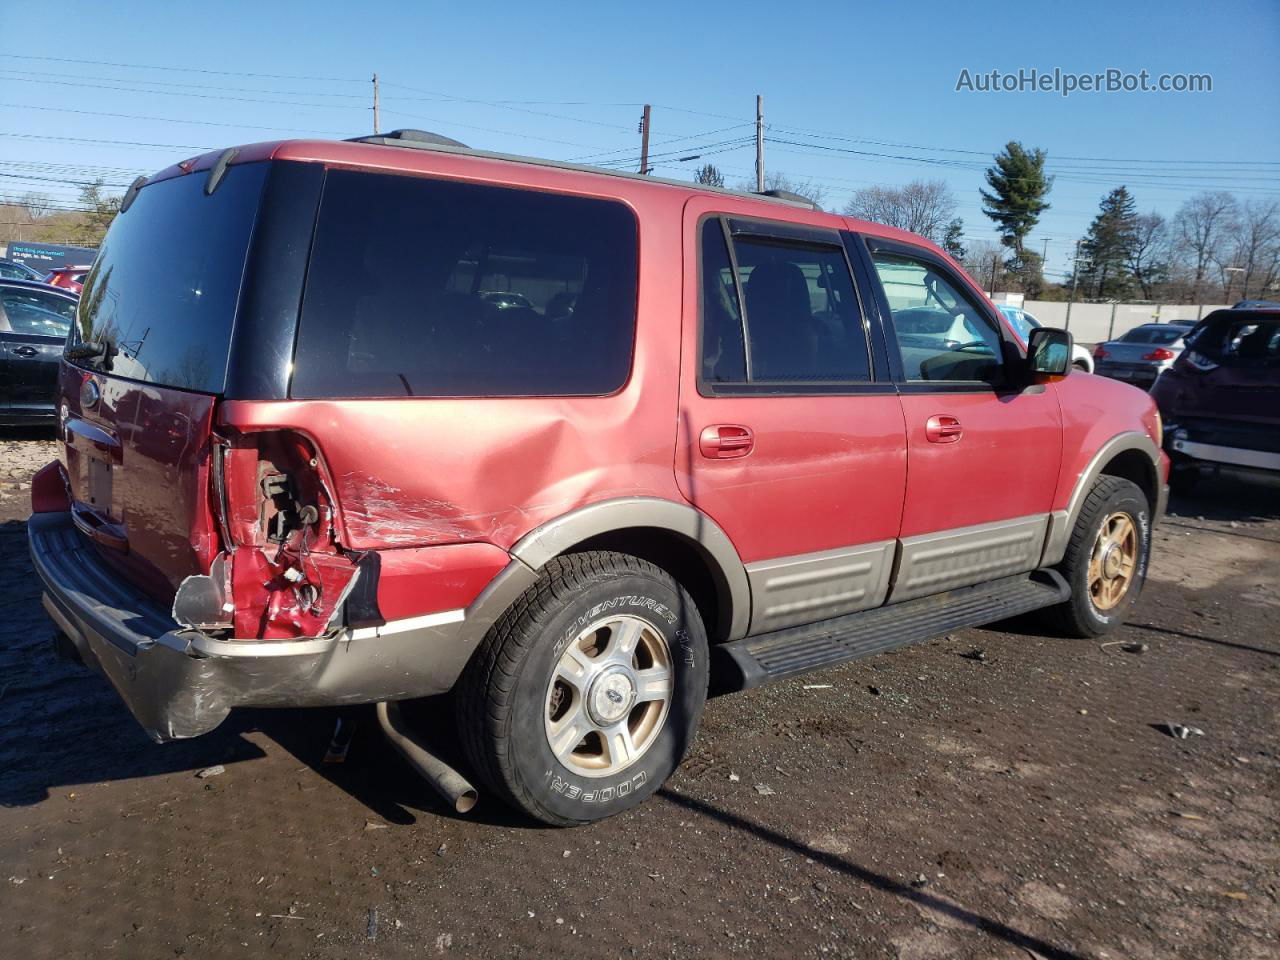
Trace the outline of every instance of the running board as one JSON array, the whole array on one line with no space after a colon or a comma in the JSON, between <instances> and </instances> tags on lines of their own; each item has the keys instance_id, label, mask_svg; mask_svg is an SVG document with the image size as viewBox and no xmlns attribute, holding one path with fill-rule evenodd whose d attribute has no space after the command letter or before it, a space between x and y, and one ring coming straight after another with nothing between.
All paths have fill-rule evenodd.
<instances>
[{"instance_id":1,"label":"running board","mask_svg":"<svg viewBox=\"0 0 1280 960\"><path fill-rule=\"evenodd\" d=\"M860 612L804 626L788 628L715 646L716 657L732 662L731 671L740 674L737 683L726 677L732 689L745 689L815 671L945 634L951 631L995 622L1068 600L1071 588L1055 570L1045 569Z\"/></svg>"}]
</instances>

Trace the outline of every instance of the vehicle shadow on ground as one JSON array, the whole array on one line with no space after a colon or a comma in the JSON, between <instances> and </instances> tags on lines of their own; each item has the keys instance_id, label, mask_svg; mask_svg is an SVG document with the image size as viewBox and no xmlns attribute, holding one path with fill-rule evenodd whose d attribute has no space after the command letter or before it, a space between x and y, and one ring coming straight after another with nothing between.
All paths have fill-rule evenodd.
<instances>
[{"instance_id":1,"label":"vehicle shadow on ground","mask_svg":"<svg viewBox=\"0 0 1280 960\"><path fill-rule=\"evenodd\" d=\"M1203 476L1192 490L1171 495L1165 523L1180 525L1179 521L1191 520L1229 522L1257 522L1280 518L1280 478L1258 473L1225 470L1220 473ZM1220 531L1234 535L1251 536L1246 532Z\"/></svg>"},{"instance_id":2,"label":"vehicle shadow on ground","mask_svg":"<svg viewBox=\"0 0 1280 960\"><path fill-rule=\"evenodd\" d=\"M899 897L947 916L980 932L1008 943L1044 960L1085 960L1082 956L960 906L950 901L905 884L840 857L797 841L777 831L705 802L664 787L657 792L659 796L693 813L715 819L729 827L776 846L782 850L811 859L829 868L876 889Z\"/></svg>"}]
</instances>

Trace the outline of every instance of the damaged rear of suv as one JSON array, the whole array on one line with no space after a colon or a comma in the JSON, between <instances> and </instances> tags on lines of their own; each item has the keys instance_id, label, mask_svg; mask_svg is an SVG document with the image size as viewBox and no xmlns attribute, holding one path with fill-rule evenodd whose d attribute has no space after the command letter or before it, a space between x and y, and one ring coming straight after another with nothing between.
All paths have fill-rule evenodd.
<instances>
[{"instance_id":1,"label":"damaged rear of suv","mask_svg":"<svg viewBox=\"0 0 1280 960\"><path fill-rule=\"evenodd\" d=\"M234 708L374 704L391 742L461 810L475 800L470 784L431 755L395 711L400 700L451 692L468 767L503 801L549 824L582 824L635 806L667 780L696 734L715 654L730 686L772 682L969 626L1046 608L1067 631L1095 637L1121 624L1145 580L1152 522L1163 512L1167 471L1154 404L1139 390L1069 372L1070 334L1039 328L1024 343L956 264L924 239L819 211L793 197L752 195L470 150L438 138L395 135L352 142L289 141L208 153L131 186L88 277L61 365L58 410L62 456L33 478L29 545L61 651L106 674L150 736L161 741L209 732Z\"/></svg>"}]
</instances>

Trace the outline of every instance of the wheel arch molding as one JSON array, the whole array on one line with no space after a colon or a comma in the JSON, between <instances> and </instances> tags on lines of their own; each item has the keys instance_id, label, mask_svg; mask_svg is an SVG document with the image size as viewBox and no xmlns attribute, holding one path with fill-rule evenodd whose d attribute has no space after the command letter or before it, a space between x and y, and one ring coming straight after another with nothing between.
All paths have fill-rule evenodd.
<instances>
[{"instance_id":1,"label":"wheel arch molding","mask_svg":"<svg viewBox=\"0 0 1280 960\"><path fill-rule=\"evenodd\" d=\"M712 605L714 620L706 625L712 641L738 639L746 634L750 618L751 594L745 566L727 534L708 516L689 505L659 498L629 496L586 505L545 523L525 535L510 549L511 556L536 571L555 557L580 549L611 549L640 556L666 569L701 602ZM671 564L683 569L667 569Z\"/></svg>"}]
</instances>

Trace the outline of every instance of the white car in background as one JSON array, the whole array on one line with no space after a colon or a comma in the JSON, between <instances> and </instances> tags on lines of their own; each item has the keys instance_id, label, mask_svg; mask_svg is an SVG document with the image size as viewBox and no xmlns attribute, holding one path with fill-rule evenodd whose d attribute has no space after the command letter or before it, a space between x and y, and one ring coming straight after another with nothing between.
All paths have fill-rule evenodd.
<instances>
[{"instance_id":1,"label":"white car in background","mask_svg":"<svg viewBox=\"0 0 1280 960\"><path fill-rule=\"evenodd\" d=\"M1013 325L1024 341L1028 339L1031 329L1043 326L1034 316L1017 306L1011 305L997 304L998 309ZM1088 350L1078 344L1073 343L1072 350L1072 366L1090 374L1094 372L1094 359Z\"/></svg>"}]
</instances>

